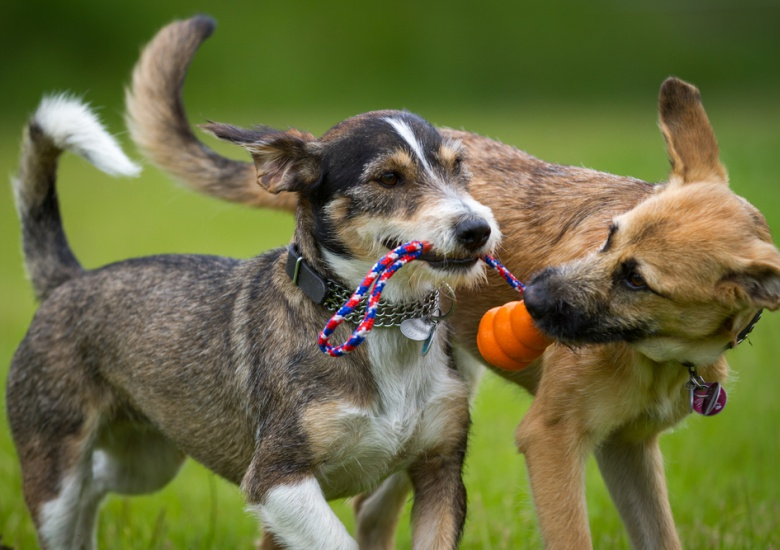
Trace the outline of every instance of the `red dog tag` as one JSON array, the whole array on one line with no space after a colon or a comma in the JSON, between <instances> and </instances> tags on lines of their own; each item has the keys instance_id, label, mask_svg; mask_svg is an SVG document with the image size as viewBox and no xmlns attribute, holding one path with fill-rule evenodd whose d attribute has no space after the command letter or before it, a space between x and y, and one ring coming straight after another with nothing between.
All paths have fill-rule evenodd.
<instances>
[{"instance_id":1,"label":"red dog tag","mask_svg":"<svg viewBox=\"0 0 780 550\"><path fill-rule=\"evenodd\" d=\"M718 382L713 383L704 383L702 386L692 389L692 407L695 412L705 416L713 416L721 412L725 407L727 400L727 396L726 392Z\"/></svg>"}]
</instances>

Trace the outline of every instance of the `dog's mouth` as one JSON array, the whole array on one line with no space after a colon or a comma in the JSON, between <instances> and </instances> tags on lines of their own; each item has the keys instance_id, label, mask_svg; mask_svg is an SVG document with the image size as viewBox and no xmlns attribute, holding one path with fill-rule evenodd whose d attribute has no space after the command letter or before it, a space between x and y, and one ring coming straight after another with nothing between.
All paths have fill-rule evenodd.
<instances>
[{"instance_id":1,"label":"dog's mouth","mask_svg":"<svg viewBox=\"0 0 780 550\"><path fill-rule=\"evenodd\" d=\"M426 262L431 268L444 271L466 271L473 267L480 259L479 255L461 257L440 255L434 248L432 250L421 255L416 259ZM384 240L383 245L392 250L404 244L396 241Z\"/></svg>"}]
</instances>

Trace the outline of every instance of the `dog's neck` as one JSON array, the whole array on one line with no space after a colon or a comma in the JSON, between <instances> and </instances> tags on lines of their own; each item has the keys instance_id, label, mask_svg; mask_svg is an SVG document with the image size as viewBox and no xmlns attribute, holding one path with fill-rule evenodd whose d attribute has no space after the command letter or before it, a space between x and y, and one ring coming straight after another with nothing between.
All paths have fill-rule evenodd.
<instances>
[{"instance_id":1,"label":"dog's neck","mask_svg":"<svg viewBox=\"0 0 780 550\"><path fill-rule=\"evenodd\" d=\"M310 269L322 279L352 291L359 285L379 257L369 260L354 257L331 228L328 232L321 231L321 224L317 224L318 208L302 196L296 216L297 223L292 242L296 247L298 252ZM382 300L386 303L396 304L402 307L407 307L416 303L430 301L437 286L436 281L426 277L411 276L419 270L412 266L393 278L392 284L386 285Z\"/></svg>"},{"instance_id":2,"label":"dog's neck","mask_svg":"<svg viewBox=\"0 0 780 550\"><path fill-rule=\"evenodd\" d=\"M327 249L327 243L317 239L312 229L314 225L310 209L302 212L300 206L294 237L286 255L286 271L291 280L314 302L335 313L348 299L360 282L355 280L355 275L347 276L336 271L328 257L340 256L339 251ZM434 287L408 300L389 300L384 297L380 300L375 326L399 326L404 320L429 316L435 312L439 305L439 293ZM359 321L365 311L365 300L348 319L352 321ZM351 271L360 271L361 281L369 267L362 266Z\"/></svg>"},{"instance_id":3,"label":"dog's neck","mask_svg":"<svg viewBox=\"0 0 780 550\"><path fill-rule=\"evenodd\" d=\"M312 301L334 313L340 310L341 306L347 302L352 294L352 291L335 280L323 278L308 264L295 243L289 245L286 260L286 272L294 284L300 288ZM405 302L397 304L391 304L384 300L380 300L374 326L381 327L400 326L402 322L412 319L427 318L435 314L439 307L439 290L433 290L422 299L416 302ZM359 322L365 314L366 303L364 299L351 313L344 317L351 322Z\"/></svg>"}]
</instances>

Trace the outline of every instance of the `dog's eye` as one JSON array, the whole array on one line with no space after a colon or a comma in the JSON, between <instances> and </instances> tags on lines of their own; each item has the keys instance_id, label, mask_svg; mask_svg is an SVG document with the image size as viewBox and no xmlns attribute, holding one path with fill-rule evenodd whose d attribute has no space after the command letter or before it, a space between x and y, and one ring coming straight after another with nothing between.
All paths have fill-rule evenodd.
<instances>
[{"instance_id":1,"label":"dog's eye","mask_svg":"<svg viewBox=\"0 0 780 550\"><path fill-rule=\"evenodd\" d=\"M454 175L458 175L461 173L462 169L463 160L459 158L456 158L454 162L453 169L453 171Z\"/></svg>"},{"instance_id":2,"label":"dog's eye","mask_svg":"<svg viewBox=\"0 0 780 550\"><path fill-rule=\"evenodd\" d=\"M377 180L382 186L387 187L393 187L397 185L400 181L400 177L397 173L393 172L386 172L381 175Z\"/></svg>"},{"instance_id":3,"label":"dog's eye","mask_svg":"<svg viewBox=\"0 0 780 550\"><path fill-rule=\"evenodd\" d=\"M630 271L625 278L625 282L628 287L633 290L643 290L649 288L644 278L636 271Z\"/></svg>"}]
</instances>

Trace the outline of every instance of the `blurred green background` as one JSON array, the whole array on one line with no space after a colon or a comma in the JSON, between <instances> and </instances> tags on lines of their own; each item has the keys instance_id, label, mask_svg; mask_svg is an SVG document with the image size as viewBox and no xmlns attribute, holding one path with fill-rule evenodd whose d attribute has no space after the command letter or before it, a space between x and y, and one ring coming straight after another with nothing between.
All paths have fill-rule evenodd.
<instances>
[{"instance_id":1,"label":"blurred green background","mask_svg":"<svg viewBox=\"0 0 780 550\"><path fill-rule=\"evenodd\" d=\"M191 119L295 127L319 133L347 116L377 108L407 108L438 124L476 131L549 159L660 182L668 169L656 121L657 90L664 78L672 73L700 87L736 191L761 208L776 233L780 228L780 31L780 3L776 0L633 0L386 2L244 2L184 1L51 2L6 0L0 8L0 173L14 173L21 127L44 92L70 90L98 106L111 131L120 135L132 156L139 157L124 136L122 94L141 45L169 20L206 12L218 20L217 32L199 51L184 91ZM735 373L728 410L714 419L694 418L663 439L673 508L687 548L780 548L779 400L777 374L779 316L766 315L747 344L729 355ZM293 225L290 216L229 205L180 189L150 166L139 180L113 182L78 159L65 157L61 165L60 192L66 229L77 256L88 268L133 256L165 252L203 252L245 257L287 242ZM471 505L463 548L509 548L540 547L522 460L513 449L512 432L530 401L523 393L488 375L478 397L467 477ZM181 476L160 494L136 499L111 498L101 518L99 537L105 548L229 548L250 546L256 535L255 521L244 512L239 492L190 462ZM0 383L3 393L6 367L36 308L20 262L18 228L9 187L0 194ZM19 474L3 406L0 415L0 537L16 549L36 546L20 493ZM620 522L591 462L588 480L588 501L596 548L628 548ZM408 547L408 526L401 527L398 548ZM337 503L338 513L350 524L349 507Z\"/></svg>"}]
</instances>

